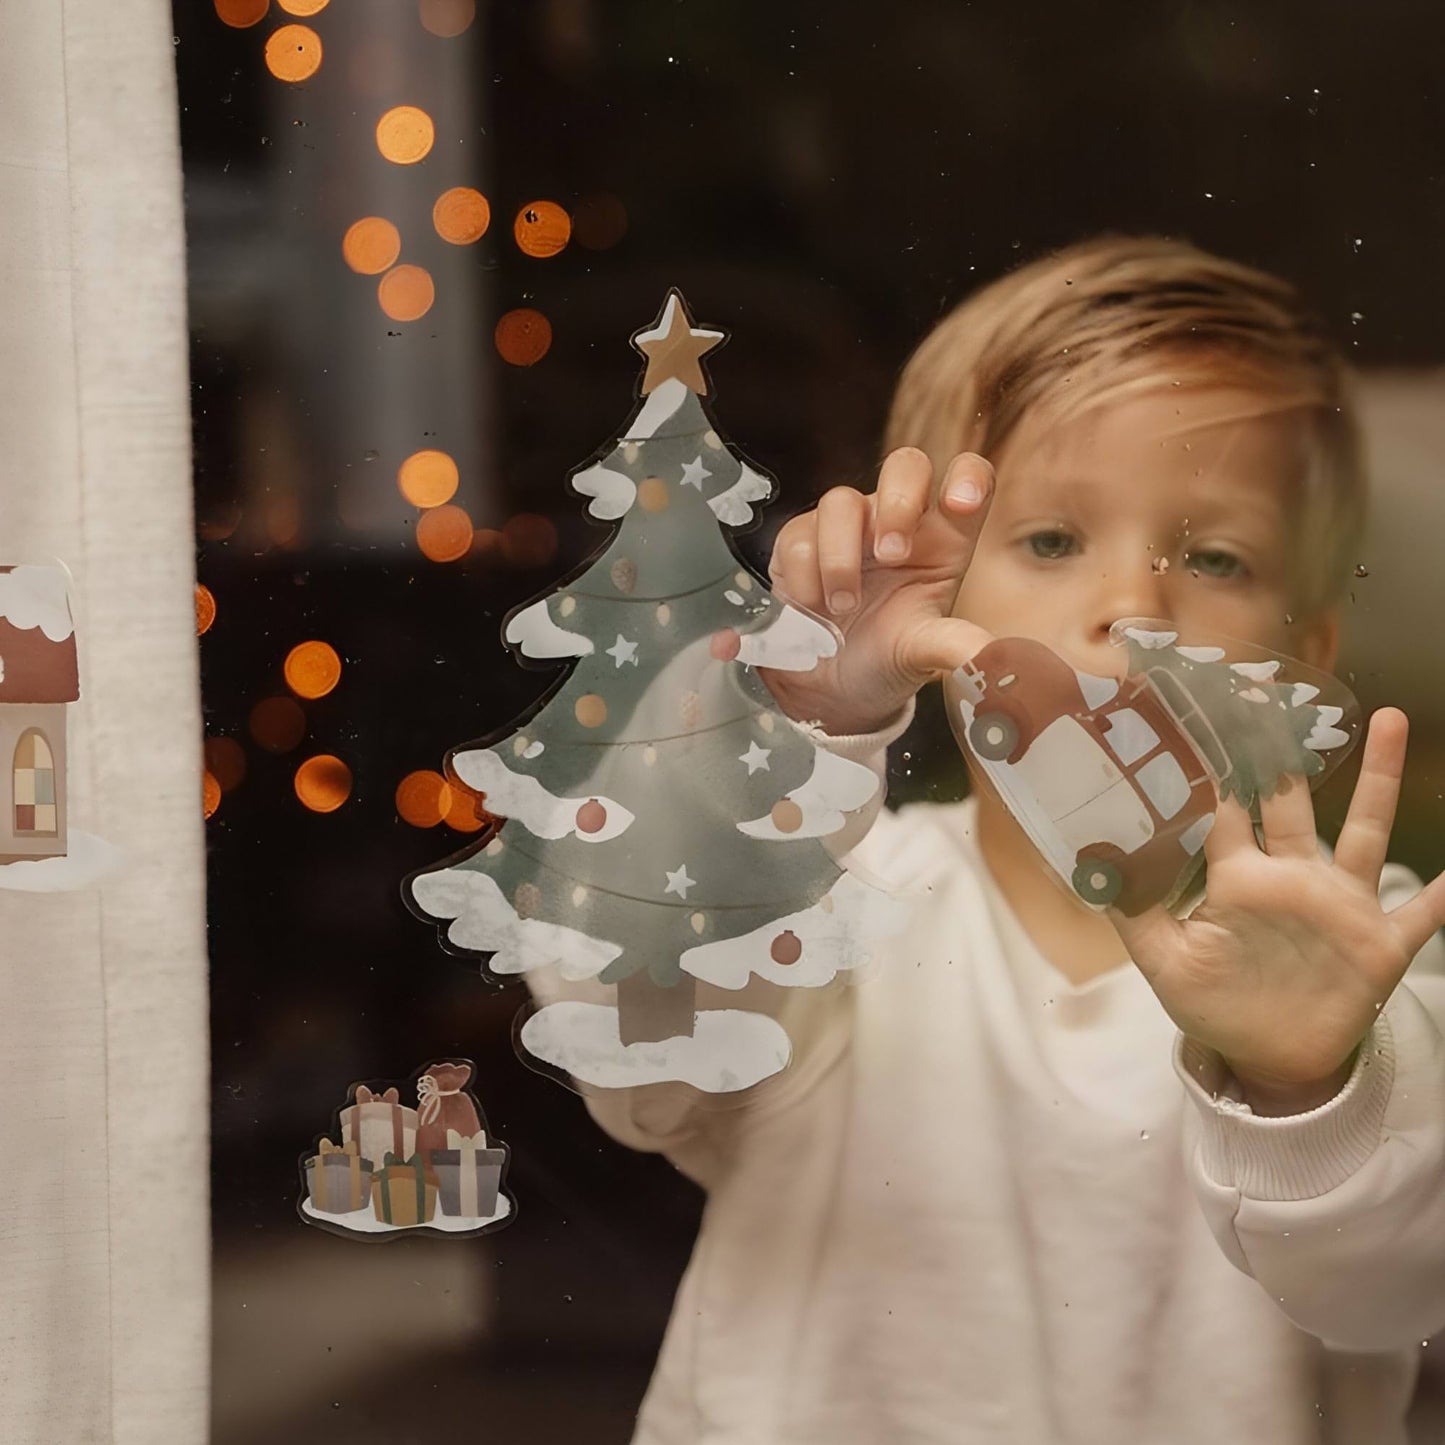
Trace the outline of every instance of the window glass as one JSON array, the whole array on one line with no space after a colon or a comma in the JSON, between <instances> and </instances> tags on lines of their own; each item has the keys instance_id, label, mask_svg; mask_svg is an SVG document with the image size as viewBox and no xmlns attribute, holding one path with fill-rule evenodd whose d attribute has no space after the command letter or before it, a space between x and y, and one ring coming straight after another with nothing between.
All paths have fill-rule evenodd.
<instances>
[{"instance_id":1,"label":"window glass","mask_svg":"<svg viewBox=\"0 0 1445 1445\"><path fill-rule=\"evenodd\" d=\"M1393 703L1410 715L1410 744L1391 856L1427 880L1444 864L1445 710L1429 623L1445 603L1428 543L1445 529L1439 260L1444 12L1404 5L1301 19L1287 8L1105 5L1032 11L916 0L888 5L659 6L650 0L173 0L186 203L212 982L215 1440L224 1445L268 1439L379 1445L469 1431L505 1440L629 1441L701 1221L713 1158L679 1143L670 1099L650 1100L625 1147L596 1095L585 1100L519 1060L514 1033L528 990L444 949L436 925L408 910L402 881L489 836L485 800L446 776L448 751L516 726L566 669L520 665L502 637L505 618L582 569L611 534L567 479L614 444L639 403L644 360L628 343L678 286L698 323L730 334L703 362L720 439L779 482L778 496L733 543L754 579L764 580L780 529L837 487L874 491L893 389L919 342L973 290L1058 247L1102 233L1178 237L1296 284L1354 368L1373 496L1370 528L1350 530L1337 669L1368 712ZM757 1227L739 1257L767 1283L787 1260L817 1259L817 1292L775 1338L710 1398L798 1409L800 1435L846 1393L823 1365L841 1332L857 1341L855 1379L884 1390L888 1424L931 1417L927 1387L866 1338L920 1303L890 1251L965 1206L908 1191L923 1178L976 1190L969 1144L942 1145L911 1113L850 1155L808 1201L776 1180L749 1183ZM421 1119L420 1069L463 1059L487 1139L506 1145L515 1219L481 1238L351 1242L305 1227L297 1208L323 1134L345 1155L340 1111L360 1083ZM1139 536L1127 585L1086 517L1036 516L1009 538L1035 601L1066 574L1089 600L1068 614L1076 674L1104 671L1108 616L1154 611L1129 587L1241 587L1267 569L1201 505L1172 536ZM886 758L889 809L921 828L869 863L939 891L963 875L969 774L933 685ZM1149 992L1112 995L1135 1043L1122 1052L1088 1033L1039 1045L1030 1079L1090 1075L1082 1096L1140 1149L1168 1150L1178 1115L1135 1123L1122 1090L1173 1090L1174 1024ZM1136 845L1144 792L1166 818L1185 804L1189 786L1167 754L1127 776L1071 721L1050 735L1097 773L1058 782L1053 817L1093 804L1079 839ZM1073 926L1041 913L999 927L1022 1018L1073 1021L1129 974L1101 944L1095 983L1069 981L1048 959ZM948 1008L918 999L911 958L881 962L859 989L911 1023L960 1018L932 1053L912 1033L888 1046L899 1060L1013 1057ZM16 832L56 827L52 756L37 732L9 760ZM845 1043L808 1011L831 992L794 988L789 1034L817 1069L787 1076L800 1091L844 1068ZM966 1340L938 1374L998 1343L972 1295L918 1341ZM1280 1440L1317 1416L1285 1378L1260 1386ZM856 1190L874 1186L875 1225L825 1251L808 1219L855 1220ZM1159 740L1128 711L1104 735L1125 770ZM931 936L960 939L1009 893L1010 878L982 876L972 912ZM1351 797L1352 765L1315 799L1321 835L1337 835ZM1048 1281L1049 1260L999 1247L997 1274ZM1184 1367L1178 1416L1230 1395ZM1101 899L1121 886L1108 850L1085 860ZM929 1160L891 1174L894 1146L927 1136ZM1118 1438L1168 1437L1171 1405L1155 1421L1120 1423ZM876 1291L855 1309L844 1285L863 1266ZM350 1192L353 1166L341 1158L314 1171ZM1149 1230L1119 1247L1144 1276ZM820 1125L793 1138L799 1162L826 1136ZM1060 1287L1053 1327L1087 1300ZM1018 1362L978 1372L983 1398ZM1143 498L1157 476L1142 463L1128 485ZM1075 1094L1048 1084L1038 1118ZM1158 1198L1193 1202L1176 1177Z\"/></svg>"}]
</instances>

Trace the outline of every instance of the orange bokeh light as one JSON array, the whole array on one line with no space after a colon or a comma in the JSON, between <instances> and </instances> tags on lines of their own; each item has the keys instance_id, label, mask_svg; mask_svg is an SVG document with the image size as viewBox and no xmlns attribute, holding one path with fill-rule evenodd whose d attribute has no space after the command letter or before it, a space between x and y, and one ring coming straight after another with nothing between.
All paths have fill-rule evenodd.
<instances>
[{"instance_id":1,"label":"orange bokeh light","mask_svg":"<svg viewBox=\"0 0 1445 1445\"><path fill-rule=\"evenodd\" d=\"M467 513L460 507L453 505L443 505L424 512L417 524L416 537L418 547L430 561L449 564L467 554L473 540L473 524Z\"/></svg>"},{"instance_id":2,"label":"orange bokeh light","mask_svg":"<svg viewBox=\"0 0 1445 1445\"><path fill-rule=\"evenodd\" d=\"M327 7L329 0L278 0L279 7L284 11L295 16L306 17L317 14Z\"/></svg>"},{"instance_id":3,"label":"orange bokeh light","mask_svg":"<svg viewBox=\"0 0 1445 1445\"><path fill-rule=\"evenodd\" d=\"M343 256L348 266L357 273L369 275L380 274L394 265L400 255L402 242L398 228L383 217L369 216L356 221L347 231L342 244Z\"/></svg>"},{"instance_id":4,"label":"orange bokeh light","mask_svg":"<svg viewBox=\"0 0 1445 1445\"><path fill-rule=\"evenodd\" d=\"M228 737L214 737L206 740L203 751L207 771L217 780L223 792L232 791L244 778L247 766L245 752L237 741Z\"/></svg>"},{"instance_id":5,"label":"orange bokeh light","mask_svg":"<svg viewBox=\"0 0 1445 1445\"><path fill-rule=\"evenodd\" d=\"M298 83L309 79L319 70L323 57L322 43L318 34L308 26L292 24L279 27L267 40L265 48L265 63L274 77L289 83Z\"/></svg>"},{"instance_id":6,"label":"orange bokeh light","mask_svg":"<svg viewBox=\"0 0 1445 1445\"><path fill-rule=\"evenodd\" d=\"M290 751L300 744L306 733L306 717L300 705L293 697L275 696L264 700L255 705L249 716L249 730L257 744L271 752L282 753Z\"/></svg>"},{"instance_id":7,"label":"orange bokeh light","mask_svg":"<svg viewBox=\"0 0 1445 1445\"><path fill-rule=\"evenodd\" d=\"M383 276L378 288L378 299L384 313L393 320L402 322L417 321L430 310L435 300L435 285L429 272L423 268L412 264L402 264L394 267Z\"/></svg>"},{"instance_id":8,"label":"orange bokeh light","mask_svg":"<svg viewBox=\"0 0 1445 1445\"><path fill-rule=\"evenodd\" d=\"M297 645L287 655L283 670L287 685L300 697L312 700L328 695L338 685L342 669L341 659L335 649L325 642L310 640Z\"/></svg>"},{"instance_id":9,"label":"orange bokeh light","mask_svg":"<svg viewBox=\"0 0 1445 1445\"><path fill-rule=\"evenodd\" d=\"M474 534L472 549L473 555L494 558L501 556L503 549L503 535L501 531L493 528L477 528Z\"/></svg>"},{"instance_id":10,"label":"orange bokeh light","mask_svg":"<svg viewBox=\"0 0 1445 1445\"><path fill-rule=\"evenodd\" d=\"M434 771L422 770L409 773L397 787L395 798L397 813L406 823L419 828L431 828L441 823L452 805L452 790L444 778Z\"/></svg>"},{"instance_id":11,"label":"orange bokeh light","mask_svg":"<svg viewBox=\"0 0 1445 1445\"><path fill-rule=\"evenodd\" d=\"M420 0L420 16L423 27L432 34L441 38L455 38L468 29L475 19L476 9L475 0Z\"/></svg>"},{"instance_id":12,"label":"orange bokeh light","mask_svg":"<svg viewBox=\"0 0 1445 1445\"><path fill-rule=\"evenodd\" d=\"M296 795L306 808L313 812L328 813L336 810L348 799L352 786L352 775L348 766L335 755L323 754L306 759L297 770L294 781Z\"/></svg>"},{"instance_id":13,"label":"orange bokeh light","mask_svg":"<svg viewBox=\"0 0 1445 1445\"><path fill-rule=\"evenodd\" d=\"M498 321L494 335L495 345L503 359L516 366L531 366L544 357L552 344L552 328L546 316L533 308L518 308L504 314Z\"/></svg>"},{"instance_id":14,"label":"orange bokeh light","mask_svg":"<svg viewBox=\"0 0 1445 1445\"><path fill-rule=\"evenodd\" d=\"M514 236L520 249L529 256L536 258L548 258L561 252L566 246L571 234L571 219L566 210L555 202L541 200L530 203L519 210L514 221Z\"/></svg>"},{"instance_id":15,"label":"orange bokeh light","mask_svg":"<svg viewBox=\"0 0 1445 1445\"><path fill-rule=\"evenodd\" d=\"M208 587L198 583L195 589L195 600L197 635L205 634L214 623L217 613L217 605L213 594Z\"/></svg>"},{"instance_id":16,"label":"orange bokeh light","mask_svg":"<svg viewBox=\"0 0 1445 1445\"><path fill-rule=\"evenodd\" d=\"M197 517L197 531L201 539L209 541L218 541L225 540L232 536L239 525L242 515L240 507L233 504L223 504L212 511Z\"/></svg>"},{"instance_id":17,"label":"orange bokeh light","mask_svg":"<svg viewBox=\"0 0 1445 1445\"><path fill-rule=\"evenodd\" d=\"M376 126L376 138L379 150L387 160L403 165L419 163L431 150L435 141L435 128L432 120L426 111L414 106L402 105L389 110L382 115Z\"/></svg>"},{"instance_id":18,"label":"orange bokeh light","mask_svg":"<svg viewBox=\"0 0 1445 1445\"><path fill-rule=\"evenodd\" d=\"M447 502L455 495L459 485L459 470L454 459L442 450L426 449L414 453L402 463L398 473L398 486L403 496L413 505L422 509L434 508Z\"/></svg>"},{"instance_id":19,"label":"orange bokeh light","mask_svg":"<svg viewBox=\"0 0 1445 1445\"><path fill-rule=\"evenodd\" d=\"M301 508L299 499L291 492L279 492L267 497L264 508L264 523L267 536L274 545L289 548L297 542L301 525Z\"/></svg>"},{"instance_id":20,"label":"orange bokeh light","mask_svg":"<svg viewBox=\"0 0 1445 1445\"><path fill-rule=\"evenodd\" d=\"M203 773L202 799L203 815L206 819L212 817L219 807L221 800L222 790L218 781L209 771Z\"/></svg>"},{"instance_id":21,"label":"orange bokeh light","mask_svg":"<svg viewBox=\"0 0 1445 1445\"><path fill-rule=\"evenodd\" d=\"M523 513L510 518L504 525L502 532L502 551L508 562L518 567L536 567L544 565L553 559L557 550L557 534L555 525L543 515Z\"/></svg>"},{"instance_id":22,"label":"orange bokeh light","mask_svg":"<svg viewBox=\"0 0 1445 1445\"><path fill-rule=\"evenodd\" d=\"M468 788L458 780L454 780L449 787L450 799L444 819L447 826L457 832L475 833L492 821L492 815L486 813L483 804L483 795Z\"/></svg>"},{"instance_id":23,"label":"orange bokeh light","mask_svg":"<svg viewBox=\"0 0 1445 1445\"><path fill-rule=\"evenodd\" d=\"M248 28L259 23L268 14L269 0L215 0L215 9L220 19L226 24L234 28Z\"/></svg>"},{"instance_id":24,"label":"orange bokeh light","mask_svg":"<svg viewBox=\"0 0 1445 1445\"><path fill-rule=\"evenodd\" d=\"M627 212L621 200L615 195L604 193L588 197L578 202L573 215L574 236L579 245L591 250L606 250L619 243L626 234L628 223Z\"/></svg>"},{"instance_id":25,"label":"orange bokeh light","mask_svg":"<svg viewBox=\"0 0 1445 1445\"><path fill-rule=\"evenodd\" d=\"M456 245L473 244L486 233L490 222L490 205L482 193L470 187L455 187L443 193L433 205L433 222L437 233L445 240Z\"/></svg>"}]
</instances>

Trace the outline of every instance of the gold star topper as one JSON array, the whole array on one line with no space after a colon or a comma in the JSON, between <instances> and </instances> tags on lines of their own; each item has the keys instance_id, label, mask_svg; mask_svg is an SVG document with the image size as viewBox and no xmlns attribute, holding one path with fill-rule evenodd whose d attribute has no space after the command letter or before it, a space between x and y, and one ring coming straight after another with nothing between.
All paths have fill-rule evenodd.
<instances>
[{"instance_id":1,"label":"gold star topper","mask_svg":"<svg viewBox=\"0 0 1445 1445\"><path fill-rule=\"evenodd\" d=\"M635 334L631 342L647 358L647 367L641 387L642 395L648 395L669 379L677 379L696 394L706 395L708 388L700 363L701 357L725 340L724 332L694 327L685 302L677 288L671 288L668 293L663 309L654 325Z\"/></svg>"}]
</instances>

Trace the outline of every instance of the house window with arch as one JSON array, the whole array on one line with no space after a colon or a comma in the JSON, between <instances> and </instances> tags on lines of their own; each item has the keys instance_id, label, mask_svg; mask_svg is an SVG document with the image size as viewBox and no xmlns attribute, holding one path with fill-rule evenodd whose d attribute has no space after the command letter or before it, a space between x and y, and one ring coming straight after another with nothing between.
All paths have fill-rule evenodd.
<instances>
[{"instance_id":1,"label":"house window with arch","mask_svg":"<svg viewBox=\"0 0 1445 1445\"><path fill-rule=\"evenodd\" d=\"M16 835L55 835L58 831L56 791L56 772L53 751L41 730L31 729L21 735L16 747L13 769L14 831Z\"/></svg>"}]
</instances>

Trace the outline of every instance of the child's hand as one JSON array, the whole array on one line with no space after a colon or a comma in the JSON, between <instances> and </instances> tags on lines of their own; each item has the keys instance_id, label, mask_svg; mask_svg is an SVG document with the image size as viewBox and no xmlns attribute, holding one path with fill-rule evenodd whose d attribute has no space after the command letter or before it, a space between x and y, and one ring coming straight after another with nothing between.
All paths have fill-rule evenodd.
<instances>
[{"instance_id":1,"label":"child's hand","mask_svg":"<svg viewBox=\"0 0 1445 1445\"><path fill-rule=\"evenodd\" d=\"M793 518L779 531L769 572L780 595L834 622L846 639L838 654L805 674L760 668L759 674L785 712L794 719L819 721L830 734L872 731L890 719L921 686L968 660L990 637L981 629L949 615L985 516L993 485L993 467L974 453L959 454L948 467L942 487L936 487L927 455L912 447L896 450L885 459L874 495L839 486L824 494L816 509Z\"/></svg>"},{"instance_id":2,"label":"child's hand","mask_svg":"<svg viewBox=\"0 0 1445 1445\"><path fill-rule=\"evenodd\" d=\"M1445 921L1445 873L1437 877L1415 897L1386 915L1379 905L1378 888L1397 803L1409 725L1403 711L1389 707L1372 714L1360 777L1331 863L1318 849L1311 795L1305 781L1295 778L1260 805L1265 844L1260 849L1247 811L1233 798L1221 805L1204 846L1208 865L1205 899L1182 921L1159 906L1131 920L1111 908L1109 915L1132 957L1181 1031L1223 1055L1256 1113L1278 1115L1303 1112L1332 1098L1349 1076L1355 1050L1419 950Z\"/></svg>"}]
</instances>

